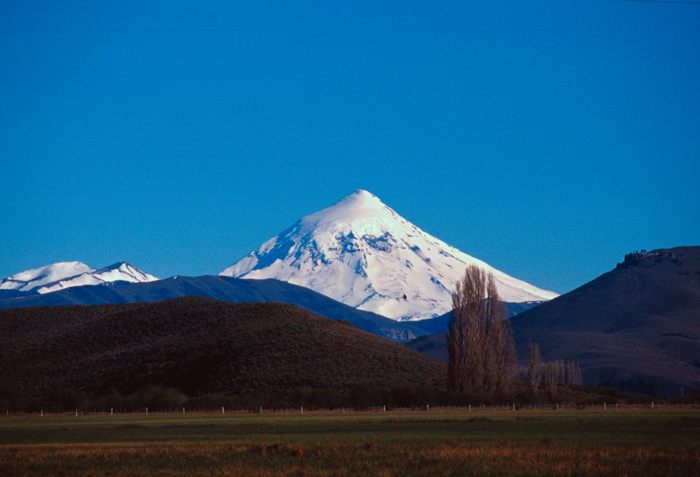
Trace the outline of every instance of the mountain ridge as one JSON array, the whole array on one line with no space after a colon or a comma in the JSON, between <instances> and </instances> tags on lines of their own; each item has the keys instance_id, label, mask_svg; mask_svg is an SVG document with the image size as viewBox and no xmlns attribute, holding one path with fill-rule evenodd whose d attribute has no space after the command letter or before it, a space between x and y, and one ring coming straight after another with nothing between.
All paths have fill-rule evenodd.
<instances>
[{"instance_id":1,"label":"mountain ridge","mask_svg":"<svg viewBox=\"0 0 700 477\"><path fill-rule=\"evenodd\" d=\"M59 290L88 285L94 285L117 281L138 282L147 282L159 280L155 276L148 274L125 262L119 262L100 269L96 269L78 261L58 262L37 268L24 271L0 281L0 290L5 297L52 293Z\"/></svg>"}]
</instances>

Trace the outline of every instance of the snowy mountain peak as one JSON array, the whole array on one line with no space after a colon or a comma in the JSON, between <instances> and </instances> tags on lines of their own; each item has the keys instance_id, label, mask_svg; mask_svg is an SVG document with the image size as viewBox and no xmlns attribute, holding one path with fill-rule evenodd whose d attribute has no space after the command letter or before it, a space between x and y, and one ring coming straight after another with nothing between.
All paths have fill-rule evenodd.
<instances>
[{"instance_id":1,"label":"snowy mountain peak","mask_svg":"<svg viewBox=\"0 0 700 477\"><path fill-rule=\"evenodd\" d=\"M35 269L24 271L0 281L0 290L16 290L26 292L43 285L56 282L82 274L95 272L96 270L79 261L73 261L69 262L60 262L48 265Z\"/></svg>"},{"instance_id":2,"label":"snowy mountain peak","mask_svg":"<svg viewBox=\"0 0 700 477\"><path fill-rule=\"evenodd\" d=\"M383 204L379 198L368 192L363 190L357 190L352 194L344 198L333 206L306 217L305 220L316 220L326 222L338 221L353 222L360 220L375 219L382 219L389 214L394 213L387 206Z\"/></svg>"},{"instance_id":3,"label":"snowy mountain peak","mask_svg":"<svg viewBox=\"0 0 700 477\"><path fill-rule=\"evenodd\" d=\"M316 239L322 239L333 240L339 237L352 235L357 238L367 236L378 237L391 232L397 231L408 223L394 211L381 202L379 198L364 190L359 190L346 197L333 206L308 216L301 219L301 233L305 234L313 231Z\"/></svg>"},{"instance_id":4,"label":"snowy mountain peak","mask_svg":"<svg viewBox=\"0 0 700 477\"><path fill-rule=\"evenodd\" d=\"M91 275L104 282L125 281L134 283L141 282L149 282L158 280L158 278L142 271L131 265L125 262L120 262L96 271Z\"/></svg>"},{"instance_id":5,"label":"snowy mountain peak","mask_svg":"<svg viewBox=\"0 0 700 477\"><path fill-rule=\"evenodd\" d=\"M429 235L400 216L375 196L365 190L358 190L330 207L305 217L220 274L226 276L256 279L273 278L309 288L349 305L396 319L425 319L441 315L451 309L451 294L455 283L463 274L468 264L476 264L494 274L502 300L513 302L540 301L557 297L555 293L543 290L511 277Z\"/></svg>"},{"instance_id":6,"label":"snowy mountain peak","mask_svg":"<svg viewBox=\"0 0 700 477\"><path fill-rule=\"evenodd\" d=\"M19 292L44 294L66 288L87 285L96 285L108 282L118 281L139 282L146 282L158 280L155 276L146 273L125 262L121 262L99 270L93 268L81 262L74 261L72 262L61 262L22 272L0 281L0 290L15 290Z\"/></svg>"}]
</instances>

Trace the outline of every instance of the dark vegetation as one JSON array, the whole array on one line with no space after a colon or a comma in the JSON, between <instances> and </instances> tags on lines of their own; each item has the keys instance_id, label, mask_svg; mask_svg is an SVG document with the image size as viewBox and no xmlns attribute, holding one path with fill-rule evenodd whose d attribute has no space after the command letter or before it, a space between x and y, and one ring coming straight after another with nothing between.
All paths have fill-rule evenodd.
<instances>
[{"instance_id":1,"label":"dark vegetation","mask_svg":"<svg viewBox=\"0 0 700 477\"><path fill-rule=\"evenodd\" d=\"M518 379L526 381L533 394L537 392L540 386L544 385L548 395L553 396L557 394L559 383L582 385L582 380L580 367L576 363L560 361L542 362L538 343L530 343L529 347L528 366L519 366L516 375Z\"/></svg>"},{"instance_id":2,"label":"dark vegetation","mask_svg":"<svg viewBox=\"0 0 700 477\"><path fill-rule=\"evenodd\" d=\"M619 403L628 405L658 403L661 399L621 392L613 388L559 384L554 394L543 384L534 395L523 382L515 382L513 395L492 399L482 395L453 392L447 389L428 386L396 386L389 388L369 386L357 386L345 392L328 389L300 389L283 392L258 391L242 395L206 394L189 397L177 389L160 386L148 385L130 394L109 393L104 395L83 392L68 388L61 389L44 396L32 397L10 388L0 388L0 412L19 413L34 413L88 412L143 413L147 408L153 412L165 411L178 412L183 408L192 411L219 411L222 407L229 411L242 410L257 412L262 407L266 409L283 409L330 410L343 408L361 410L375 408L398 409L426 409L444 406L465 408L470 405L474 407L510 406L514 404L519 408L530 406L551 407L557 404L571 408L584 408L588 406ZM695 388L688 397L673 399L673 403L695 404L700 402L700 388Z\"/></svg>"},{"instance_id":3,"label":"dark vegetation","mask_svg":"<svg viewBox=\"0 0 700 477\"><path fill-rule=\"evenodd\" d=\"M328 389L346 393L360 386L388 388L395 386L421 386L446 387L446 364L400 345L361 330L346 322L331 320L293 305L274 303L231 303L199 297L186 297L161 302L114 305L48 307L0 310L0 386L10 387L30 396L47 396L65 387L102 396L112 393L125 395L149 385L177 388L189 396L216 394L286 393L304 389Z\"/></svg>"},{"instance_id":4,"label":"dark vegetation","mask_svg":"<svg viewBox=\"0 0 700 477\"><path fill-rule=\"evenodd\" d=\"M329 410L344 408L360 410L385 407L389 409L398 408L424 409L428 406L478 406L493 402L482 396L457 393L429 386L396 386L389 388L370 386L357 386L345 392L328 389L301 389L279 392L258 391L242 395L208 394L188 397L177 389L150 385L127 395L112 393L103 396L90 394L67 388L61 389L46 396L30 397L9 388L0 389L0 410L15 413L20 412L37 413L41 411L54 413L79 411L116 412L144 412L147 407L150 411L187 409L206 411L226 409L230 411L243 409L257 412L261 406L266 409L286 409L303 407L308 410L322 409Z\"/></svg>"}]
</instances>

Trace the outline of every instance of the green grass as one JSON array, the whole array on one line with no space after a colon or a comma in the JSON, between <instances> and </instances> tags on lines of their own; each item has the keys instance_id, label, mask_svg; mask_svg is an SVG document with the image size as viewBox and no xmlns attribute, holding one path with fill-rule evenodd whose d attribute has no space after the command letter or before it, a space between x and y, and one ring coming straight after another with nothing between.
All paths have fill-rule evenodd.
<instances>
[{"instance_id":1,"label":"green grass","mask_svg":"<svg viewBox=\"0 0 700 477\"><path fill-rule=\"evenodd\" d=\"M412 412L269 414L224 415L218 414L95 416L36 416L0 418L0 475L378 475L635 475L700 475L700 410L541 411L478 411Z\"/></svg>"},{"instance_id":2,"label":"green grass","mask_svg":"<svg viewBox=\"0 0 700 477\"><path fill-rule=\"evenodd\" d=\"M0 418L0 445L27 444L188 442L260 442L281 441L292 443L336 442L349 443L371 439L376 442L442 442L446 441L475 442L507 441L517 443L533 443L546 439L558 443L590 443L636 445L666 444L671 445L700 445L700 410L668 410L546 411L539 410L517 411L435 411L352 413L329 413L319 412L263 414L153 414L149 415L79 416L68 414L40 417L36 415L21 417Z\"/></svg>"}]
</instances>

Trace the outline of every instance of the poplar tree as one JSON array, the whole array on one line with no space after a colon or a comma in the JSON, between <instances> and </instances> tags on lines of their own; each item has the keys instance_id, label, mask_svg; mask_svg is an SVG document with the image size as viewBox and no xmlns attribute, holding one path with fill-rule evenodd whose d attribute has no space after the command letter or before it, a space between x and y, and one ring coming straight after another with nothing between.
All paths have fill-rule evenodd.
<instances>
[{"instance_id":1,"label":"poplar tree","mask_svg":"<svg viewBox=\"0 0 700 477\"><path fill-rule=\"evenodd\" d=\"M529 357L528 376L528 380L532 393L536 395L539 382L540 382L540 374L541 356L538 343L529 343Z\"/></svg>"},{"instance_id":2,"label":"poplar tree","mask_svg":"<svg viewBox=\"0 0 700 477\"><path fill-rule=\"evenodd\" d=\"M460 392L490 395L503 394L509 391L511 380L517 368L517 360L510 322L505 304L500 300L492 273L487 273L476 265L469 265L466 270L464 277L456 283L452 297L453 309L448 325L448 381L451 389Z\"/></svg>"}]
</instances>

